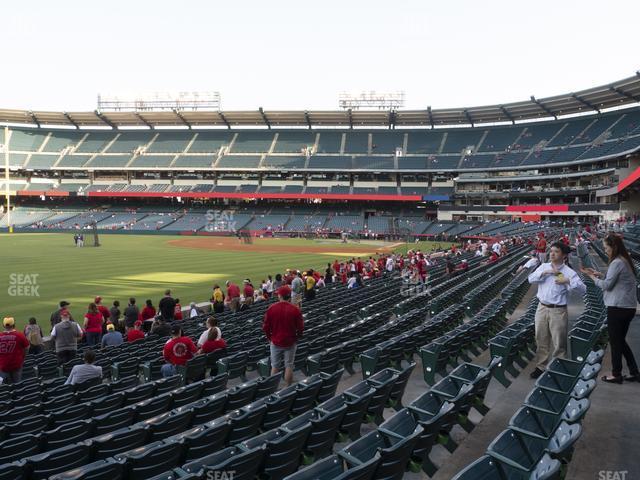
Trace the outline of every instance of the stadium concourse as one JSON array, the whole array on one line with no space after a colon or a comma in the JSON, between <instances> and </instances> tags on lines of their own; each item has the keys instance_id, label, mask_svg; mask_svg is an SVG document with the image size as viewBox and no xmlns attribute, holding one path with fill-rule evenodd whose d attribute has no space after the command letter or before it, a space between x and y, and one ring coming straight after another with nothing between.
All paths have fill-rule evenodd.
<instances>
[{"instance_id":1,"label":"stadium concourse","mask_svg":"<svg viewBox=\"0 0 640 480\"><path fill-rule=\"evenodd\" d=\"M603 267L605 258L602 242L604 228L537 227L549 243L558 239L574 246L570 262L586 286L586 294L570 296L569 356L555 359L537 380L529 378L534 350L533 314L538 304L528 278L536 262L526 263L533 249L542 249L534 234L466 243L444 254L396 256L385 254L377 265L354 265L356 282L327 283L302 301L305 330L294 357L294 385L283 386L280 374L271 375L268 344L261 330L265 309L276 301L273 297L236 312L228 311L214 315L227 347L195 356L168 378L161 375L166 331L156 330L138 341L98 349L95 362L103 375L76 385L64 383L88 349L83 342L74 357L59 366L54 351L26 355L22 382L0 386L2 416L0 430L0 478L30 479L51 478L210 478L233 474L233 478L252 478L259 475L274 479L375 478L598 478L599 473L626 471L631 479L640 472L635 461L637 405L632 402L637 384L611 385L598 381L599 373L610 369L606 346L606 313L601 292L579 267ZM209 313L175 322L195 343L205 330ZM624 226L625 242L637 262L640 230L631 224ZM633 348L640 343L636 324L629 337Z\"/></svg>"}]
</instances>

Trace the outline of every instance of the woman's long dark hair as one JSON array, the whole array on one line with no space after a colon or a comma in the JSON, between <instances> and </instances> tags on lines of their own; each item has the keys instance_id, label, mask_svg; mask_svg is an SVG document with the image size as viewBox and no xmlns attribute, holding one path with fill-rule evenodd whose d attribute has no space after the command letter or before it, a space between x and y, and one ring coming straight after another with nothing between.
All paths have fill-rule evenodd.
<instances>
[{"instance_id":1,"label":"woman's long dark hair","mask_svg":"<svg viewBox=\"0 0 640 480\"><path fill-rule=\"evenodd\" d=\"M609 257L609 263L619 256L625 259L628 263L635 277L636 274L636 270L633 262L625 246L621 236L613 233L608 233L604 239L604 242L611 247L611 254Z\"/></svg>"}]
</instances>

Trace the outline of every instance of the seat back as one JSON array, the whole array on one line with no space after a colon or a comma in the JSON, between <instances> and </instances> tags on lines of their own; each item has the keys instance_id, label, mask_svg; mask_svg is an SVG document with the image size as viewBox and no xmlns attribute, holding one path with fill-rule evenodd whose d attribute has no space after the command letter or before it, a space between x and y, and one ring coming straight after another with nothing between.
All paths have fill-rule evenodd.
<instances>
[{"instance_id":1,"label":"seat back","mask_svg":"<svg viewBox=\"0 0 640 480\"><path fill-rule=\"evenodd\" d=\"M92 458L97 459L105 459L113 456L119 453L125 452L142 446L147 443L148 435L148 429L145 427L133 427L131 428L125 428L109 434L94 438L89 443L92 449Z\"/></svg>"}]
</instances>

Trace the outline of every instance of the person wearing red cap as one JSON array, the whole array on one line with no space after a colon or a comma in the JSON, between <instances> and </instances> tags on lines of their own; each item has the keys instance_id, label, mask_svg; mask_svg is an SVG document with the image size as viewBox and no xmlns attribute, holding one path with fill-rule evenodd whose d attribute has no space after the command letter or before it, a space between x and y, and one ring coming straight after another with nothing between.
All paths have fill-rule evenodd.
<instances>
[{"instance_id":1,"label":"person wearing red cap","mask_svg":"<svg viewBox=\"0 0 640 480\"><path fill-rule=\"evenodd\" d=\"M11 317L7 317L3 319L4 331L0 333L0 376L4 383L11 384L20 382L22 378L22 370L25 357L30 344L24 334L15 329L15 320Z\"/></svg>"},{"instance_id":2,"label":"person wearing red cap","mask_svg":"<svg viewBox=\"0 0 640 480\"><path fill-rule=\"evenodd\" d=\"M136 321L133 327L128 330L126 334L126 338L127 342L133 342L139 340L144 339L145 336L142 330L142 321Z\"/></svg>"},{"instance_id":3,"label":"person wearing red cap","mask_svg":"<svg viewBox=\"0 0 640 480\"><path fill-rule=\"evenodd\" d=\"M277 292L280 301L270 306L266 311L263 324L263 330L270 343L270 352L272 369L271 374L275 375L281 371L284 363L285 373L284 377L287 385L291 385L293 381L293 370L297 341L302 337L304 329L303 317L299 308L290 303L291 295L291 289L287 286L282 286Z\"/></svg>"},{"instance_id":4,"label":"person wearing red cap","mask_svg":"<svg viewBox=\"0 0 640 480\"><path fill-rule=\"evenodd\" d=\"M94 300L94 302L96 305L98 310L103 317L105 326L107 321L109 321L110 317L110 313L108 308L101 304L102 299L101 296L96 296Z\"/></svg>"}]
</instances>

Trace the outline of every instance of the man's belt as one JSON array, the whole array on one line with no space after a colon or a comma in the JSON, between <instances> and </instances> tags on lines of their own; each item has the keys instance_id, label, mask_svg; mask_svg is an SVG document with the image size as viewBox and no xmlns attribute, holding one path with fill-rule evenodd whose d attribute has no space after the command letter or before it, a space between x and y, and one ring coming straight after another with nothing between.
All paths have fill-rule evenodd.
<instances>
[{"instance_id":1,"label":"man's belt","mask_svg":"<svg viewBox=\"0 0 640 480\"><path fill-rule=\"evenodd\" d=\"M540 304L548 308L566 308L567 306L566 304L562 305L548 304L546 304L542 302L540 302Z\"/></svg>"}]
</instances>

